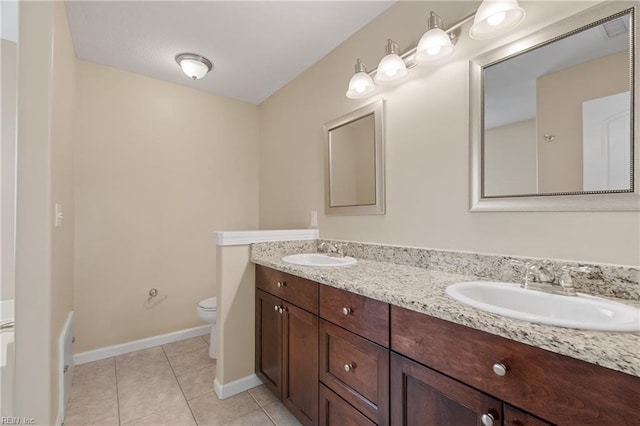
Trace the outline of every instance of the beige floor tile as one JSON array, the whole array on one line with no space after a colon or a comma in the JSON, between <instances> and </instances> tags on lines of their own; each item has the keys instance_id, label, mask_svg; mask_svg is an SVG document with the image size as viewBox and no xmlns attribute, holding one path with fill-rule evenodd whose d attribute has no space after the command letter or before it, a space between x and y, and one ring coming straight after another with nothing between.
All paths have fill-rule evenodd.
<instances>
[{"instance_id":1,"label":"beige floor tile","mask_svg":"<svg viewBox=\"0 0 640 426\"><path fill-rule=\"evenodd\" d=\"M77 379L74 377L68 404L77 401L84 401L97 400L117 397L117 390L115 373L110 375L97 375L92 378Z\"/></svg>"},{"instance_id":2,"label":"beige floor tile","mask_svg":"<svg viewBox=\"0 0 640 426\"><path fill-rule=\"evenodd\" d=\"M174 383L151 390L146 387L142 387L137 391L133 390L126 395L119 394L119 401L120 419L121 423L126 423L158 412L166 408L177 406L184 402L184 397L176 381Z\"/></svg>"},{"instance_id":3,"label":"beige floor tile","mask_svg":"<svg viewBox=\"0 0 640 426\"><path fill-rule=\"evenodd\" d=\"M272 421L274 422L276 426L297 426L302 425L280 401L266 405L263 408Z\"/></svg>"},{"instance_id":4,"label":"beige floor tile","mask_svg":"<svg viewBox=\"0 0 640 426\"><path fill-rule=\"evenodd\" d=\"M187 400L189 400L213 391L213 382L216 376L216 366L208 367L192 372L188 373L177 377L178 381Z\"/></svg>"},{"instance_id":5,"label":"beige floor tile","mask_svg":"<svg viewBox=\"0 0 640 426\"><path fill-rule=\"evenodd\" d=\"M131 379L131 377L118 381L118 395L121 403L125 402L139 394L144 394L165 393L169 392L173 389L179 389L177 381L175 377L169 369L167 374L166 370L163 374L158 374L154 376L143 377L136 381ZM134 375L134 379L138 377Z\"/></svg>"},{"instance_id":6,"label":"beige floor tile","mask_svg":"<svg viewBox=\"0 0 640 426\"><path fill-rule=\"evenodd\" d=\"M208 367L216 366L216 360L210 358L208 354L208 347L197 351L176 356L169 357L169 361L177 377L193 371Z\"/></svg>"},{"instance_id":7,"label":"beige floor tile","mask_svg":"<svg viewBox=\"0 0 640 426\"><path fill-rule=\"evenodd\" d=\"M238 418L227 423L223 426L268 426L273 424L269 418L262 409L258 409Z\"/></svg>"},{"instance_id":8,"label":"beige floor tile","mask_svg":"<svg viewBox=\"0 0 640 426\"><path fill-rule=\"evenodd\" d=\"M235 396L222 400L218 399L214 393L207 394L196 398L189 401L189 404L198 424L199 425L220 426L245 415L259 408L257 404L247 392L244 392Z\"/></svg>"},{"instance_id":9,"label":"beige floor tile","mask_svg":"<svg viewBox=\"0 0 640 426\"><path fill-rule=\"evenodd\" d=\"M203 349L207 347L207 343L199 336L197 337L191 338L169 344L163 345L163 349L168 357L181 355Z\"/></svg>"},{"instance_id":10,"label":"beige floor tile","mask_svg":"<svg viewBox=\"0 0 640 426\"><path fill-rule=\"evenodd\" d=\"M74 367L73 378L73 383L87 381L91 381L108 377L115 377L115 357L111 357L106 359L78 365Z\"/></svg>"},{"instance_id":11,"label":"beige floor tile","mask_svg":"<svg viewBox=\"0 0 640 426\"><path fill-rule=\"evenodd\" d=\"M115 360L116 368L116 372L120 378L122 374L126 375L135 372L139 373L146 372L152 372L156 369L158 365L167 364L168 360L161 346L151 348L126 354L117 356Z\"/></svg>"},{"instance_id":12,"label":"beige floor tile","mask_svg":"<svg viewBox=\"0 0 640 426\"><path fill-rule=\"evenodd\" d=\"M78 425L119 425L118 410L118 399L114 396L100 399L90 398L78 398L69 402L69 406L65 412L65 418L64 422L65 426Z\"/></svg>"},{"instance_id":13,"label":"beige floor tile","mask_svg":"<svg viewBox=\"0 0 640 426\"><path fill-rule=\"evenodd\" d=\"M202 337L208 346L210 342L210 334L206 334L208 335L203 335Z\"/></svg>"},{"instance_id":14,"label":"beige floor tile","mask_svg":"<svg viewBox=\"0 0 640 426\"><path fill-rule=\"evenodd\" d=\"M264 385L261 385L256 387L249 390L250 395L256 400L260 407L263 407L278 400L276 396Z\"/></svg>"},{"instance_id":15,"label":"beige floor tile","mask_svg":"<svg viewBox=\"0 0 640 426\"><path fill-rule=\"evenodd\" d=\"M140 426L144 425L155 426L195 426L196 424L192 414L186 402L184 403L164 409L154 414L147 416L126 424L128 426Z\"/></svg>"}]
</instances>

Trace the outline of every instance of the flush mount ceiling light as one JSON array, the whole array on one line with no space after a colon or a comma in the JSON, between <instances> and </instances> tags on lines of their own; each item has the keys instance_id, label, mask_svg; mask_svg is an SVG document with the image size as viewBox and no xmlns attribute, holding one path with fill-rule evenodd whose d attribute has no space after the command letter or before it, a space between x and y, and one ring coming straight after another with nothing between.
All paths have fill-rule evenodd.
<instances>
[{"instance_id":1,"label":"flush mount ceiling light","mask_svg":"<svg viewBox=\"0 0 640 426\"><path fill-rule=\"evenodd\" d=\"M355 73L350 80L346 96L351 99L363 99L373 94L377 89L370 75L367 73L365 65L358 59L355 66Z\"/></svg>"},{"instance_id":2,"label":"flush mount ceiling light","mask_svg":"<svg viewBox=\"0 0 640 426\"><path fill-rule=\"evenodd\" d=\"M378 84L385 84L394 83L402 79L408 75L408 70L404 61L398 54L398 44L390 39L389 38L385 47L386 56L383 57L378 66L374 81Z\"/></svg>"},{"instance_id":3,"label":"flush mount ceiling light","mask_svg":"<svg viewBox=\"0 0 640 426\"><path fill-rule=\"evenodd\" d=\"M442 20L436 13L430 12L427 30L420 40L416 49L414 60L417 64L423 64L450 56L454 53L454 45L450 35L441 29L442 25Z\"/></svg>"},{"instance_id":4,"label":"flush mount ceiling light","mask_svg":"<svg viewBox=\"0 0 640 426\"><path fill-rule=\"evenodd\" d=\"M427 30L416 46L407 50L403 54L398 54L398 45L389 38L386 48L386 55L380 62L377 68L367 72L359 58L356 63L356 74L351 78L346 96L351 99L365 99L377 91L376 83L381 84L395 83L407 75L408 69L440 59L451 56L455 50L454 46L460 33L462 26L473 20L474 22L469 32L470 37L474 39L483 39L500 35L509 30L514 28L522 22L526 15L525 10L519 7L517 0L484 0L476 12L465 17L446 29L442 29L442 20L436 13L430 12ZM375 75L375 82L370 78Z\"/></svg>"},{"instance_id":5,"label":"flush mount ceiling light","mask_svg":"<svg viewBox=\"0 0 640 426\"><path fill-rule=\"evenodd\" d=\"M202 79L208 72L212 70L213 66L212 62L202 56L191 53L181 53L176 56L175 60L186 75L194 80Z\"/></svg>"},{"instance_id":6,"label":"flush mount ceiling light","mask_svg":"<svg viewBox=\"0 0 640 426\"><path fill-rule=\"evenodd\" d=\"M513 28L520 24L526 15L524 9L520 8L517 0L484 0L476 13L473 24L469 33L470 37L476 39L486 39Z\"/></svg>"}]
</instances>

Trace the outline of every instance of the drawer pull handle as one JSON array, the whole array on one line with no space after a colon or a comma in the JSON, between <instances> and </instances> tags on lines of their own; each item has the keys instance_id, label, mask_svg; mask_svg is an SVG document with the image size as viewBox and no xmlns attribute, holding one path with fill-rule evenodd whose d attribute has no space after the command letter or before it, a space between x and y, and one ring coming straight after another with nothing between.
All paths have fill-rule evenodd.
<instances>
[{"instance_id":1,"label":"drawer pull handle","mask_svg":"<svg viewBox=\"0 0 640 426\"><path fill-rule=\"evenodd\" d=\"M504 364L500 363L497 363L493 365L493 372L497 375L502 377L506 375L508 369Z\"/></svg>"},{"instance_id":2,"label":"drawer pull handle","mask_svg":"<svg viewBox=\"0 0 640 426\"><path fill-rule=\"evenodd\" d=\"M493 426L494 424L495 419L493 414L491 413L486 413L481 416L481 421L484 426Z\"/></svg>"},{"instance_id":3,"label":"drawer pull handle","mask_svg":"<svg viewBox=\"0 0 640 426\"><path fill-rule=\"evenodd\" d=\"M344 366L344 370L347 372L349 372L355 369L355 365L353 364L345 364Z\"/></svg>"},{"instance_id":4,"label":"drawer pull handle","mask_svg":"<svg viewBox=\"0 0 640 426\"><path fill-rule=\"evenodd\" d=\"M342 313L346 316L347 316L352 312L351 308L345 307L342 308Z\"/></svg>"},{"instance_id":5,"label":"drawer pull handle","mask_svg":"<svg viewBox=\"0 0 640 426\"><path fill-rule=\"evenodd\" d=\"M286 282L284 282L278 281L276 285L278 287L276 288L281 288L285 286L286 284Z\"/></svg>"}]
</instances>

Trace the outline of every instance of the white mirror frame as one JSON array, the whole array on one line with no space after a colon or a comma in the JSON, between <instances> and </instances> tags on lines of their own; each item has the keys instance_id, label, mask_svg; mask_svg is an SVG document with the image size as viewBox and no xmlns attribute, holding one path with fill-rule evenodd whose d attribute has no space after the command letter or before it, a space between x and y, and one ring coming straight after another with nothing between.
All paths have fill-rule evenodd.
<instances>
[{"instance_id":1,"label":"white mirror frame","mask_svg":"<svg viewBox=\"0 0 640 426\"><path fill-rule=\"evenodd\" d=\"M615 14L630 10L631 23L630 27L632 63L631 72L640 69L635 35L638 28L637 17L637 7L630 7L628 3L617 2L613 3L606 2L547 27L531 35L476 57L470 61L470 96L469 100L470 118L470 212L495 211L640 211L640 145L636 136L640 134L639 103L640 95L639 85L635 83L635 75L632 73L631 84L633 96L633 120L632 139L633 143L632 162L633 175L632 182L633 192L576 194L568 195L550 195L498 197L482 198L483 128L483 68L487 66L541 45L546 44L571 32Z\"/></svg>"},{"instance_id":2,"label":"white mirror frame","mask_svg":"<svg viewBox=\"0 0 640 426\"><path fill-rule=\"evenodd\" d=\"M325 147L324 151L325 161L325 214L332 215L373 215L385 213L384 150L384 100L382 99L362 107L352 112L325 124L324 128L325 138ZM331 130L341 127L371 114L374 116L374 138L375 160L375 203L367 205L339 206L331 206L331 195L330 191L331 185L331 146L330 142Z\"/></svg>"}]
</instances>

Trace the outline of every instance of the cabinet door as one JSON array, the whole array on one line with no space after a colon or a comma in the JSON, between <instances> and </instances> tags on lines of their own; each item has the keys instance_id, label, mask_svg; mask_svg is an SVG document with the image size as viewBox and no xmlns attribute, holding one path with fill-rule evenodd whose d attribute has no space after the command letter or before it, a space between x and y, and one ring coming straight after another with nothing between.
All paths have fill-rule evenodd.
<instances>
[{"instance_id":1,"label":"cabinet door","mask_svg":"<svg viewBox=\"0 0 640 426\"><path fill-rule=\"evenodd\" d=\"M318 425L318 419L318 327L318 317L306 311L284 302L283 326L283 373L282 400L285 406L305 425Z\"/></svg>"},{"instance_id":2,"label":"cabinet door","mask_svg":"<svg viewBox=\"0 0 640 426\"><path fill-rule=\"evenodd\" d=\"M337 395L322 384L320 386L320 426L375 426L375 424Z\"/></svg>"},{"instance_id":3,"label":"cabinet door","mask_svg":"<svg viewBox=\"0 0 640 426\"><path fill-rule=\"evenodd\" d=\"M266 386L269 389L280 399L282 398L282 372L281 368L282 362L282 316L278 309L283 306L281 300L269 294L256 289L255 337L256 341L255 348L256 352L255 361L255 369L256 373Z\"/></svg>"},{"instance_id":4,"label":"cabinet door","mask_svg":"<svg viewBox=\"0 0 640 426\"><path fill-rule=\"evenodd\" d=\"M536 417L526 413L518 409L507 404L504 404L504 426L552 426L552 424L544 421Z\"/></svg>"},{"instance_id":5,"label":"cabinet door","mask_svg":"<svg viewBox=\"0 0 640 426\"><path fill-rule=\"evenodd\" d=\"M491 423L487 416L483 422L483 415L492 416L494 426L502 423L502 402L491 397L426 367L395 354L391 355L391 425L434 425L478 426Z\"/></svg>"}]
</instances>

